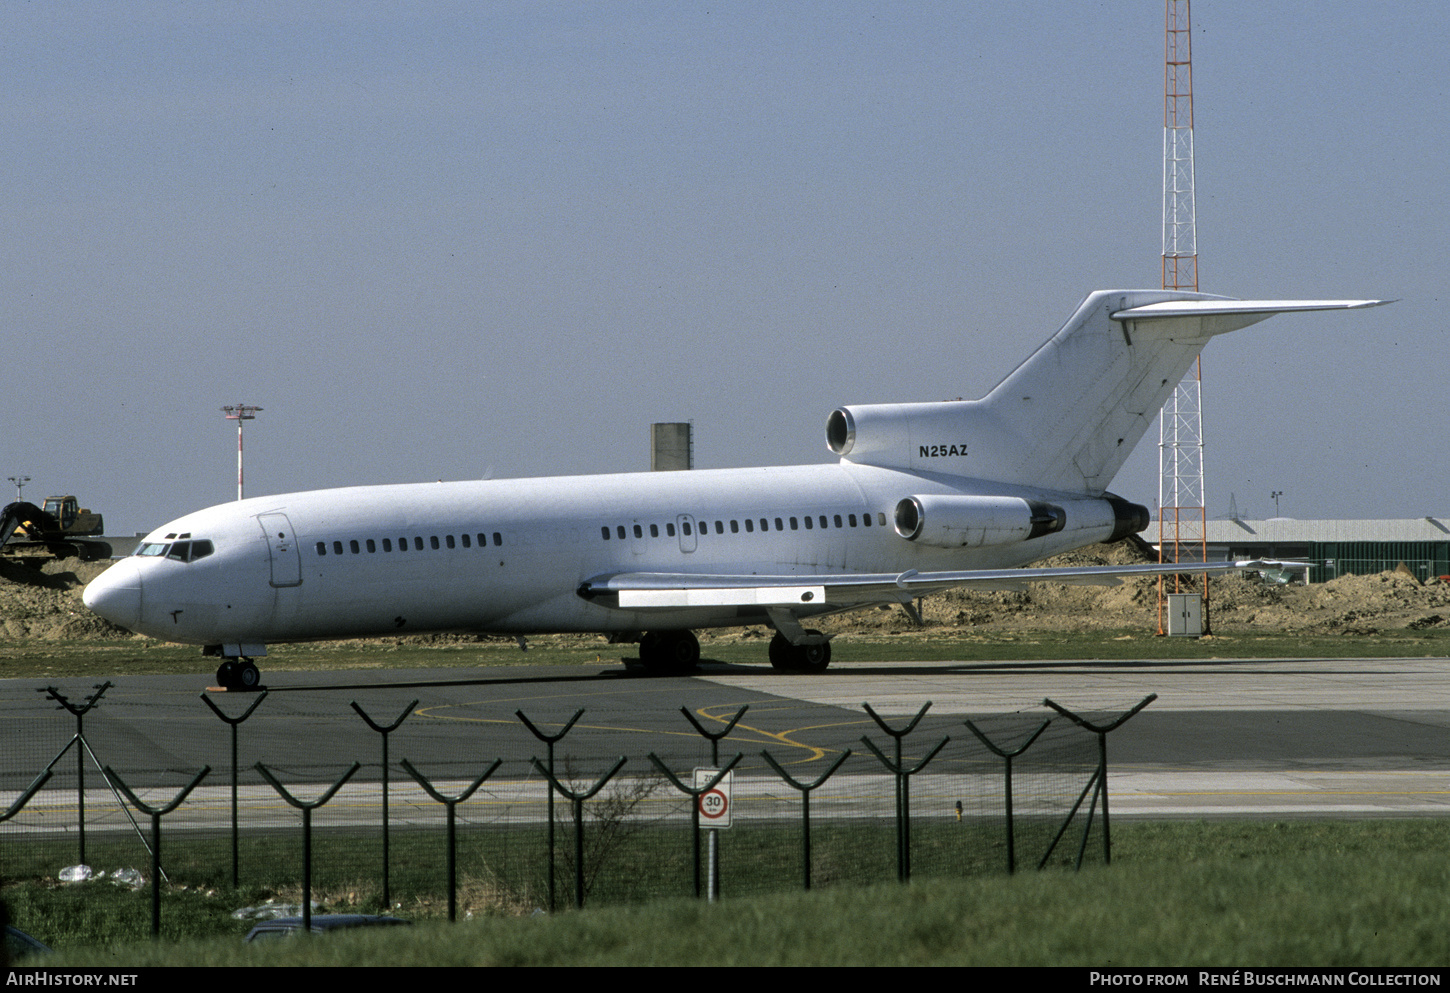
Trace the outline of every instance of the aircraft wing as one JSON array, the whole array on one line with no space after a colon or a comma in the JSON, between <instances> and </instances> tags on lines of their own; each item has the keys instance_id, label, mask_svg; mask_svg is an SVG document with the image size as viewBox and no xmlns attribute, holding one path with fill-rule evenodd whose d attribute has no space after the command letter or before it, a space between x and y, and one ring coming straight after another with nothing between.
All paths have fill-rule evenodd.
<instances>
[{"instance_id":1,"label":"aircraft wing","mask_svg":"<svg viewBox=\"0 0 1450 993\"><path fill-rule=\"evenodd\" d=\"M842 609L880 603L906 603L918 597L954 588L993 590L1019 589L1031 582L1049 581L1080 585L1117 585L1130 578L1178 574L1219 574L1247 571L1281 572L1305 570L1307 563L1255 559L1229 562L1028 568L871 574L767 575L710 575L667 573L622 573L599 576L580 585L578 595L603 605L635 610L720 606L819 607Z\"/></svg>"}]
</instances>

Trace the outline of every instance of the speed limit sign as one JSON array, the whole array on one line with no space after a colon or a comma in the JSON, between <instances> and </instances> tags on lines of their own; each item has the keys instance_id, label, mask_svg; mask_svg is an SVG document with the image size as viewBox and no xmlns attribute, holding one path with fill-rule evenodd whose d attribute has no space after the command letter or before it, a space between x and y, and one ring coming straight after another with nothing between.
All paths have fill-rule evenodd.
<instances>
[{"instance_id":1,"label":"speed limit sign","mask_svg":"<svg viewBox=\"0 0 1450 993\"><path fill-rule=\"evenodd\" d=\"M702 826L717 829L729 828L731 823L733 770L727 773L717 784L699 795L697 801ZM694 769L694 786L697 791L705 788L719 773L718 769L698 769Z\"/></svg>"}]
</instances>

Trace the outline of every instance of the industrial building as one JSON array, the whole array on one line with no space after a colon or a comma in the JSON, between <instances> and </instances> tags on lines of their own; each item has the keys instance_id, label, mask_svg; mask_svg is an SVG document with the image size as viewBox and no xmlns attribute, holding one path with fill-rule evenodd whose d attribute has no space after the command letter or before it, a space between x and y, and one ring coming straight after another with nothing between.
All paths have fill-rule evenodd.
<instances>
[{"instance_id":1,"label":"industrial building","mask_svg":"<svg viewBox=\"0 0 1450 993\"><path fill-rule=\"evenodd\" d=\"M1396 569L1402 562L1421 582L1433 577L1450 576L1450 517L1430 516L1397 520L1298 520L1280 517L1266 520L1220 519L1205 521L1205 539L1209 561L1255 558L1276 558L1310 562L1307 581L1317 584L1346 574L1370 574Z\"/></svg>"}]
</instances>

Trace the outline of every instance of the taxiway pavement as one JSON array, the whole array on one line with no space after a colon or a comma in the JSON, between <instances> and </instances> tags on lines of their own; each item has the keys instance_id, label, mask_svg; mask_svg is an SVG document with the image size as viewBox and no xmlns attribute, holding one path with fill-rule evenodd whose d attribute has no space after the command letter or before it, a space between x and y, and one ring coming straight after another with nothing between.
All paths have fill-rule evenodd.
<instances>
[{"instance_id":1,"label":"taxiway pavement","mask_svg":"<svg viewBox=\"0 0 1450 993\"><path fill-rule=\"evenodd\" d=\"M567 741L607 761L618 755L698 755L702 740L680 712L685 709L707 728L721 731L742 706L750 708L721 748L725 753L770 751L803 778L825 770L834 754L868 736L887 742L861 704L900 726L931 703L923 731L965 735L963 720L1032 722L1052 715L1045 698L1094 721L1108 721L1155 693L1157 699L1108 737L1113 816L1181 817L1393 816L1450 814L1450 659L1413 659L1224 659L1215 661L839 663L820 676L781 675L766 667L707 663L691 678L651 678L617 663L578 666L266 673L270 692L241 732L245 767L258 760L314 792L354 760L366 764L357 781L377 780L380 736L366 728L353 703L383 726L407 715L391 742L392 763L406 756L425 773L465 786L498 753L523 762L546 751L515 716L523 711L545 733L557 733L580 708L585 711ZM100 757L125 755L139 786L184 781L204 763L219 770L230 766L226 726L199 699L208 677L121 676L89 720L87 735ZM0 680L0 731L11 757L0 793L13 796L71 733L71 718L50 713L35 690L44 680ZM223 712L234 717L256 698L231 693L212 697ZM89 692L95 678L59 685L74 700Z\"/></svg>"}]
</instances>

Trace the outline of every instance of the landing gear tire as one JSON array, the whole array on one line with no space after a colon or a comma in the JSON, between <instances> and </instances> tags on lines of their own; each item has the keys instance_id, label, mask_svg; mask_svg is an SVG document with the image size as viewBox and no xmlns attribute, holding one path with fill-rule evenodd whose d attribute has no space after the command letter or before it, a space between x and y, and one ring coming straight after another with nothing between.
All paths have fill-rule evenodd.
<instances>
[{"instance_id":1,"label":"landing gear tire","mask_svg":"<svg viewBox=\"0 0 1450 993\"><path fill-rule=\"evenodd\" d=\"M256 665L249 659L227 659L217 669L216 676L219 686L229 690L256 690L260 683L260 673Z\"/></svg>"},{"instance_id":2,"label":"landing gear tire","mask_svg":"<svg viewBox=\"0 0 1450 993\"><path fill-rule=\"evenodd\" d=\"M639 644L640 659L647 672L653 675L682 675L693 671L697 666L700 655L698 639L689 631L666 631L662 632L648 632L641 637Z\"/></svg>"},{"instance_id":3,"label":"landing gear tire","mask_svg":"<svg viewBox=\"0 0 1450 993\"><path fill-rule=\"evenodd\" d=\"M256 690L260 683L260 673L256 665L251 660L244 660L237 666L236 679L236 688L248 690Z\"/></svg>"},{"instance_id":4,"label":"landing gear tire","mask_svg":"<svg viewBox=\"0 0 1450 993\"><path fill-rule=\"evenodd\" d=\"M230 689L236 684L238 664L235 660L227 659L216 670L216 678L219 685L224 688Z\"/></svg>"},{"instance_id":5,"label":"landing gear tire","mask_svg":"<svg viewBox=\"0 0 1450 993\"><path fill-rule=\"evenodd\" d=\"M775 669L786 672L803 673L822 673L828 668L831 657L831 648L829 642L824 642L794 646L782 634L777 633L770 642L768 653L771 664ZM809 629L807 635L820 635L819 630Z\"/></svg>"},{"instance_id":6,"label":"landing gear tire","mask_svg":"<svg viewBox=\"0 0 1450 993\"><path fill-rule=\"evenodd\" d=\"M768 649L769 660L773 668L782 671L791 671L793 667L792 663L793 647L787 639L780 633L776 633L769 644Z\"/></svg>"}]
</instances>

